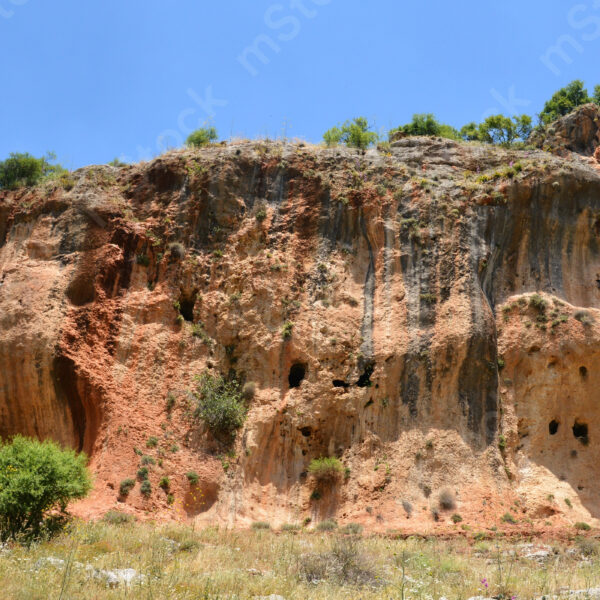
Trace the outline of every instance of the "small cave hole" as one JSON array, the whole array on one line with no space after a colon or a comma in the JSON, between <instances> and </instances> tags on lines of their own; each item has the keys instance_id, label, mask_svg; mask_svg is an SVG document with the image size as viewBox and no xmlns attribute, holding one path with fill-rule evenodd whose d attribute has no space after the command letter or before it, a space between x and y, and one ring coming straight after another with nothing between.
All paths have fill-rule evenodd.
<instances>
[{"instance_id":1,"label":"small cave hole","mask_svg":"<svg viewBox=\"0 0 600 600\"><path fill-rule=\"evenodd\" d=\"M365 409L373 405L374 403L373 399L371 398L365 405L364 407Z\"/></svg>"},{"instance_id":2,"label":"small cave hole","mask_svg":"<svg viewBox=\"0 0 600 600\"><path fill-rule=\"evenodd\" d=\"M588 425L577 420L576 420L574 424L572 429L574 437L578 439L584 446L588 445L589 441L588 432Z\"/></svg>"},{"instance_id":3,"label":"small cave hole","mask_svg":"<svg viewBox=\"0 0 600 600\"><path fill-rule=\"evenodd\" d=\"M194 322L194 308L196 301L196 295L195 293L190 296L186 296L181 298L179 302L180 306L180 313L187 322Z\"/></svg>"},{"instance_id":4,"label":"small cave hole","mask_svg":"<svg viewBox=\"0 0 600 600\"><path fill-rule=\"evenodd\" d=\"M299 430L304 437L310 437L312 433L312 431L311 427L306 426L304 427L299 428Z\"/></svg>"},{"instance_id":5,"label":"small cave hole","mask_svg":"<svg viewBox=\"0 0 600 600\"><path fill-rule=\"evenodd\" d=\"M290 370L288 379L290 388L298 388L304 379L306 375L306 364L296 363L292 365Z\"/></svg>"},{"instance_id":6,"label":"small cave hole","mask_svg":"<svg viewBox=\"0 0 600 600\"><path fill-rule=\"evenodd\" d=\"M550 435L555 435L558 431L560 423L556 420L552 420L549 424L549 431Z\"/></svg>"},{"instance_id":7,"label":"small cave hole","mask_svg":"<svg viewBox=\"0 0 600 600\"><path fill-rule=\"evenodd\" d=\"M588 372L587 368L584 366L580 366L579 369L580 376L584 379L587 378Z\"/></svg>"},{"instance_id":8,"label":"small cave hole","mask_svg":"<svg viewBox=\"0 0 600 600\"><path fill-rule=\"evenodd\" d=\"M346 388L350 385L348 383L343 380L335 379L337 380L333 380L332 385L333 383L333 387L340 388Z\"/></svg>"},{"instance_id":9,"label":"small cave hole","mask_svg":"<svg viewBox=\"0 0 600 600\"><path fill-rule=\"evenodd\" d=\"M374 365L375 364L371 363L366 365L364 370L357 382L357 387L371 387L371 376L374 370Z\"/></svg>"}]
</instances>

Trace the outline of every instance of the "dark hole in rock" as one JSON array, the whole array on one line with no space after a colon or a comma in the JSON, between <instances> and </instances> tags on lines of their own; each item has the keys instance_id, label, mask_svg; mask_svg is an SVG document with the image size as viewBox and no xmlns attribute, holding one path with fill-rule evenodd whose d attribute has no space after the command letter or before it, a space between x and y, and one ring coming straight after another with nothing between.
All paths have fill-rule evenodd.
<instances>
[{"instance_id":1,"label":"dark hole in rock","mask_svg":"<svg viewBox=\"0 0 600 600\"><path fill-rule=\"evenodd\" d=\"M357 387L367 387L371 386L371 376L374 370L374 365L375 364L371 363L366 365L364 370L357 382Z\"/></svg>"},{"instance_id":2,"label":"dark hole in rock","mask_svg":"<svg viewBox=\"0 0 600 600\"><path fill-rule=\"evenodd\" d=\"M194 308L196 300L196 295L195 293L190 296L182 297L179 302L180 302L180 312L184 319L189 322L194 322Z\"/></svg>"},{"instance_id":3,"label":"dark hole in rock","mask_svg":"<svg viewBox=\"0 0 600 600\"><path fill-rule=\"evenodd\" d=\"M306 373L306 364L296 363L292 365L290 370L288 379L290 388L298 388L305 377Z\"/></svg>"},{"instance_id":4,"label":"dark hole in rock","mask_svg":"<svg viewBox=\"0 0 600 600\"><path fill-rule=\"evenodd\" d=\"M93 302L95 297L94 281L93 278L88 275L80 275L71 281L66 290L66 294L71 303L78 307Z\"/></svg>"},{"instance_id":5,"label":"dark hole in rock","mask_svg":"<svg viewBox=\"0 0 600 600\"><path fill-rule=\"evenodd\" d=\"M310 437L312 433L312 431L311 427L305 426L307 427L303 427L299 428L299 430L304 437Z\"/></svg>"},{"instance_id":6,"label":"dark hole in rock","mask_svg":"<svg viewBox=\"0 0 600 600\"><path fill-rule=\"evenodd\" d=\"M577 458L578 454L577 450L572 450L570 454L571 458Z\"/></svg>"},{"instance_id":7,"label":"dark hole in rock","mask_svg":"<svg viewBox=\"0 0 600 600\"><path fill-rule=\"evenodd\" d=\"M589 443L588 430L588 425L577 420L576 420L574 424L572 429L574 437L578 439L583 445L587 445Z\"/></svg>"},{"instance_id":8,"label":"dark hole in rock","mask_svg":"<svg viewBox=\"0 0 600 600\"><path fill-rule=\"evenodd\" d=\"M371 406L372 404L373 406L373 399L370 399L365 405L364 407L365 409Z\"/></svg>"},{"instance_id":9,"label":"dark hole in rock","mask_svg":"<svg viewBox=\"0 0 600 600\"><path fill-rule=\"evenodd\" d=\"M587 377L588 371L586 367L584 366L582 366L579 368L579 372L582 378L586 378Z\"/></svg>"},{"instance_id":10,"label":"dark hole in rock","mask_svg":"<svg viewBox=\"0 0 600 600\"><path fill-rule=\"evenodd\" d=\"M335 379L337 380L333 380L333 386L339 388L345 388L349 387L349 384L343 380L339 380Z\"/></svg>"},{"instance_id":11,"label":"dark hole in rock","mask_svg":"<svg viewBox=\"0 0 600 600\"><path fill-rule=\"evenodd\" d=\"M559 426L560 425L558 421L554 420L552 420L549 424L549 431L550 435L554 435L557 433Z\"/></svg>"}]
</instances>

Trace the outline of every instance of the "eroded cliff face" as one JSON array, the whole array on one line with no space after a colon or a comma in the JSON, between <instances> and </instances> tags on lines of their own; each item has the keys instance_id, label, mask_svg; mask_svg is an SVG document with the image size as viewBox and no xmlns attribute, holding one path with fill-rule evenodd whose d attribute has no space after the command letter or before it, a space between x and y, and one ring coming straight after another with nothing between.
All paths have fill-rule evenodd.
<instances>
[{"instance_id":1,"label":"eroded cliff face","mask_svg":"<svg viewBox=\"0 0 600 600\"><path fill-rule=\"evenodd\" d=\"M296 144L252 142L173 152L144 165L91 167L75 172L72 190L50 182L38 188L0 193L0 436L18 433L52 438L88 453L96 479L94 494L77 509L88 516L113 508L242 525L261 519L276 523L331 516L381 529L425 530L449 526L451 512L459 512L466 522L496 524L511 505L518 520L543 525L600 517L600 496L593 484L600 458L598 386L600 178L594 159L571 154L563 159L541 151L519 152L429 138L408 138L395 142L389 151L326 149ZM229 448L189 418L189 400L194 376L209 370L256 384L246 423ZM307 468L311 458L337 455L348 470L344 478L317 495ZM119 481L136 474L141 454L151 455L152 497L143 499L137 486L127 498L119 498ZM434 520L430 511L446 487L456 496L457 508ZM174 505L157 485L162 476L170 477ZM197 471L200 484L191 487L185 473ZM282 334L285 323L292 324L289 340Z\"/></svg>"}]
</instances>

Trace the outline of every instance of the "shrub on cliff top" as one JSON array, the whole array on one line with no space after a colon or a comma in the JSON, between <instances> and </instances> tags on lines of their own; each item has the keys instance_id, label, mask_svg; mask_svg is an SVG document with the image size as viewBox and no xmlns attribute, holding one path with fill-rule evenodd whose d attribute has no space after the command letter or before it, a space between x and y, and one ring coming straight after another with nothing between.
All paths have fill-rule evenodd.
<instances>
[{"instance_id":1,"label":"shrub on cliff top","mask_svg":"<svg viewBox=\"0 0 600 600\"><path fill-rule=\"evenodd\" d=\"M192 392L197 404L194 413L194 417L203 421L215 436L232 436L236 430L242 427L246 414L246 407L243 401L239 383L234 379L226 379L220 375L213 376L209 372L196 377L196 389Z\"/></svg>"},{"instance_id":2,"label":"shrub on cliff top","mask_svg":"<svg viewBox=\"0 0 600 600\"><path fill-rule=\"evenodd\" d=\"M86 466L86 457L71 450L64 450L55 442L48 440L41 442L16 435L10 442L0 443L0 539L23 537L31 539L37 537L43 529L50 511L57 509L64 513L70 500L85 497L91 488L91 479Z\"/></svg>"},{"instance_id":3,"label":"shrub on cliff top","mask_svg":"<svg viewBox=\"0 0 600 600\"><path fill-rule=\"evenodd\" d=\"M337 144L342 143L348 146L364 150L377 141L379 137L377 133L370 130L368 120L363 117L358 117L351 121L347 121L340 127L334 127L325 132L323 138L327 146L333 146Z\"/></svg>"},{"instance_id":4,"label":"shrub on cliff top","mask_svg":"<svg viewBox=\"0 0 600 600\"><path fill-rule=\"evenodd\" d=\"M539 116L540 120L543 124L548 124L569 113L579 106L593 101L589 96L587 90L584 86L584 82L580 80L575 80L555 93L554 93L551 99L545 103L545 105Z\"/></svg>"},{"instance_id":5,"label":"shrub on cliff top","mask_svg":"<svg viewBox=\"0 0 600 600\"><path fill-rule=\"evenodd\" d=\"M437 136L457 140L461 139L459 132L451 126L446 124L440 123L432 113L413 115L411 122L390 131L390 138L397 132L401 132L409 136Z\"/></svg>"},{"instance_id":6,"label":"shrub on cliff top","mask_svg":"<svg viewBox=\"0 0 600 600\"><path fill-rule=\"evenodd\" d=\"M218 136L216 129L213 127L205 127L197 130L191 133L188 137L186 141L187 145L191 147L202 147L207 145L216 140Z\"/></svg>"},{"instance_id":7,"label":"shrub on cliff top","mask_svg":"<svg viewBox=\"0 0 600 600\"><path fill-rule=\"evenodd\" d=\"M58 164L50 164L55 159L54 155L49 153L46 157L36 158L28 153L11 153L7 159L0 162L0 189L11 189L26 186L31 186L35 185L44 177L52 175L60 175L66 172L65 169Z\"/></svg>"},{"instance_id":8,"label":"shrub on cliff top","mask_svg":"<svg viewBox=\"0 0 600 600\"><path fill-rule=\"evenodd\" d=\"M340 477L340 476L343 471L343 466L340 460L334 457L322 457L311 460L308 470L311 475L318 481L332 481Z\"/></svg>"}]
</instances>

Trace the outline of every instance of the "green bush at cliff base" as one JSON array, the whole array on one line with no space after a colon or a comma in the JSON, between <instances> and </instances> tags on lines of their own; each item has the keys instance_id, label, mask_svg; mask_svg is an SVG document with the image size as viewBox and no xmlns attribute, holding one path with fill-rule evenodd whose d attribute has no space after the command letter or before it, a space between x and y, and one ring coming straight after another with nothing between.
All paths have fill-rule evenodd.
<instances>
[{"instance_id":1,"label":"green bush at cliff base","mask_svg":"<svg viewBox=\"0 0 600 600\"><path fill-rule=\"evenodd\" d=\"M64 513L70 500L84 498L91 488L91 479L86 466L86 456L70 450L64 450L56 443L48 440L41 442L17 435L11 441L0 444L0 539L35 539L43 531L50 512L57 509Z\"/></svg>"}]
</instances>

